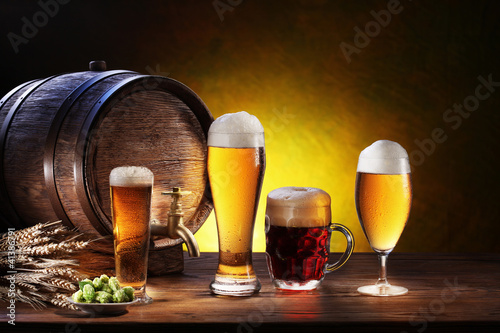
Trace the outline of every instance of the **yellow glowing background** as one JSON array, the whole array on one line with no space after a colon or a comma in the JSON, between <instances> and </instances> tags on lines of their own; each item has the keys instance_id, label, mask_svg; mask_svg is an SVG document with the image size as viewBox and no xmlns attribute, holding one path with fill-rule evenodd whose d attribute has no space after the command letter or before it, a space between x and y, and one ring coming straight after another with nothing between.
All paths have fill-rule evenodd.
<instances>
[{"instance_id":1,"label":"yellow glowing background","mask_svg":"<svg viewBox=\"0 0 500 333\"><path fill-rule=\"evenodd\" d=\"M321 188L328 192L332 198L333 221L344 224L350 228L356 235L362 234L356 215L354 204L354 181L358 152L351 143L356 142L355 129L341 124L332 115L328 105L310 106L289 96L289 100L282 100L283 106L265 110L267 106L257 101L245 109L254 114L261 120L266 132L266 151L267 165L256 222L254 236L254 251L265 251L264 217L267 193L276 188L284 186L309 186ZM217 232L214 214L212 213L201 229L197 232L196 236L203 251L219 251L216 239ZM339 235L337 244L331 248L340 250L344 243ZM356 249L369 250L360 239ZM333 99L330 104L336 109L343 107ZM336 135L342 136L342 140L333 140ZM324 119L319 123L317 119ZM215 118L220 115L214 114Z\"/></svg>"},{"instance_id":2,"label":"yellow glowing background","mask_svg":"<svg viewBox=\"0 0 500 333\"><path fill-rule=\"evenodd\" d=\"M496 87L468 116L459 118L460 124L442 118L447 110L473 96L482 76L500 82L500 2L490 1L459 2L402 1L397 14L392 14L386 25L370 32L369 41L356 40L355 26L363 31L369 22L375 22L372 13L387 10L387 1L272 0L233 1L230 9L219 15L211 1L127 1L118 2L87 1L69 3L60 8L60 13L14 54L7 38L1 40L3 53L1 96L20 83L58 73L84 70L89 60L105 59L109 69L129 69L144 73L168 76L184 83L199 95L216 118L225 113L245 110L260 118L266 132L267 167L255 226L254 251L265 251L264 218L266 195L274 188L290 185L320 187L332 196L332 220L350 227L356 239L356 251L371 251L358 222L354 204L354 182L358 155L361 150L378 139L389 139L401 143L413 157L414 197L409 221L395 250L410 252L499 252L500 211L498 207L499 167L500 88ZM33 0L1 3L0 10L2 33L20 32L23 16L31 17L40 8ZM218 251L215 219L213 213L196 234L202 251ZM340 48L341 42L358 47L348 61ZM446 139L437 144L428 143L435 129L443 130ZM333 237L332 250L341 251L345 245L341 235Z\"/></svg>"}]
</instances>

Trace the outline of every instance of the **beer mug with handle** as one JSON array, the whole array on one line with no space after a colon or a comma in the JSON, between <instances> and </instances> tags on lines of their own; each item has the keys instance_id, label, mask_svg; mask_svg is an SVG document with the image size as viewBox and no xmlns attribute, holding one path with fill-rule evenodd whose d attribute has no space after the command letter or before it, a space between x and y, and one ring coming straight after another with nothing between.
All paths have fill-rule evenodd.
<instances>
[{"instance_id":1,"label":"beer mug with handle","mask_svg":"<svg viewBox=\"0 0 500 333\"><path fill-rule=\"evenodd\" d=\"M269 272L274 285L277 289L294 290L311 290L317 288L324 278L325 273L333 271L339 268L348 260L354 249L354 239L349 229L340 224L331 223L330 195L321 189L305 187L283 187L274 190L268 194L266 212L266 255ZM330 238L332 231L339 231L347 238L347 248L339 260L332 264L328 263L329 256Z\"/></svg>"}]
</instances>

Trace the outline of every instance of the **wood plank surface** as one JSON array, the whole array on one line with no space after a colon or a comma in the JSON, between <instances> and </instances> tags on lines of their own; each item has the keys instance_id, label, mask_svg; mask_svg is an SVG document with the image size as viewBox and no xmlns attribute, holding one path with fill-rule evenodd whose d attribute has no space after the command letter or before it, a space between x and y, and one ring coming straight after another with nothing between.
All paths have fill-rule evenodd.
<instances>
[{"instance_id":1,"label":"wood plank surface","mask_svg":"<svg viewBox=\"0 0 500 333\"><path fill-rule=\"evenodd\" d=\"M283 292L274 289L269 278L264 253L254 253L254 266L262 285L260 293L251 297L225 297L212 295L208 287L213 278L217 265L218 253L203 253L200 258L185 258L185 271L180 274L148 278L148 293L154 300L152 305L130 307L128 313L111 317L97 316L52 307L38 312L23 304L16 303L16 326L7 326L8 332L34 331L39 332L166 332L272 332L276 331L301 332L309 330L331 332L497 332L500 327L500 254L390 254L388 264L389 283L406 287L410 290L407 295L396 297L377 297L363 296L357 293L357 287L375 282L378 272L377 256L373 253L355 253L344 267L327 275L320 288L309 292ZM6 312L6 306L2 306L1 314Z\"/></svg>"}]
</instances>

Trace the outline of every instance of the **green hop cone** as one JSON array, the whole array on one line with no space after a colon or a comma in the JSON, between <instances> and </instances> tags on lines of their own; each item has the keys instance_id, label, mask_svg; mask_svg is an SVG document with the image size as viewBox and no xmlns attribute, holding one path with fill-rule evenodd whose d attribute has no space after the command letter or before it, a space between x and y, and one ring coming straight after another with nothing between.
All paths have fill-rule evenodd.
<instances>
[{"instance_id":1,"label":"green hop cone","mask_svg":"<svg viewBox=\"0 0 500 333\"><path fill-rule=\"evenodd\" d=\"M112 303L113 301L113 295L105 291L97 291L96 294L96 301L100 303Z\"/></svg>"},{"instance_id":2,"label":"green hop cone","mask_svg":"<svg viewBox=\"0 0 500 333\"><path fill-rule=\"evenodd\" d=\"M103 291L107 292L111 294L115 293L114 292L111 288L108 283L103 283L103 285L101 289L101 291Z\"/></svg>"},{"instance_id":3,"label":"green hop cone","mask_svg":"<svg viewBox=\"0 0 500 333\"><path fill-rule=\"evenodd\" d=\"M100 279L102 278L96 277L93 281L93 283L92 281L95 290L98 291L102 290L102 288L104 284L102 280Z\"/></svg>"},{"instance_id":4,"label":"green hop cone","mask_svg":"<svg viewBox=\"0 0 500 333\"><path fill-rule=\"evenodd\" d=\"M81 281L79 281L79 286L80 290L84 291L83 290L84 286L87 284L89 284L93 286L93 282L89 279L85 279Z\"/></svg>"},{"instance_id":5,"label":"green hop cone","mask_svg":"<svg viewBox=\"0 0 500 333\"><path fill-rule=\"evenodd\" d=\"M121 290L117 290L113 295L113 299L114 303L118 303L127 302L128 298L124 290L120 289Z\"/></svg>"},{"instance_id":6,"label":"green hop cone","mask_svg":"<svg viewBox=\"0 0 500 333\"><path fill-rule=\"evenodd\" d=\"M109 285L111 289L115 292L119 290L120 290L120 286L119 281L115 278L117 277L112 277L110 278L109 279Z\"/></svg>"},{"instance_id":7,"label":"green hop cone","mask_svg":"<svg viewBox=\"0 0 500 333\"><path fill-rule=\"evenodd\" d=\"M83 297L87 303L91 303L94 301L96 294L95 290L92 284L85 284L83 288Z\"/></svg>"},{"instance_id":8,"label":"green hop cone","mask_svg":"<svg viewBox=\"0 0 500 333\"><path fill-rule=\"evenodd\" d=\"M121 289L125 292L126 296L127 294L128 301L133 301L134 299L134 288L130 287L131 286L127 286Z\"/></svg>"},{"instance_id":9,"label":"green hop cone","mask_svg":"<svg viewBox=\"0 0 500 333\"><path fill-rule=\"evenodd\" d=\"M73 301L80 303L84 303L85 301L84 297L83 296L83 291L81 290L79 290L73 294L72 297Z\"/></svg>"},{"instance_id":10,"label":"green hop cone","mask_svg":"<svg viewBox=\"0 0 500 333\"><path fill-rule=\"evenodd\" d=\"M109 282L109 278L106 274L102 274L100 277L101 281L106 284L110 283Z\"/></svg>"}]
</instances>

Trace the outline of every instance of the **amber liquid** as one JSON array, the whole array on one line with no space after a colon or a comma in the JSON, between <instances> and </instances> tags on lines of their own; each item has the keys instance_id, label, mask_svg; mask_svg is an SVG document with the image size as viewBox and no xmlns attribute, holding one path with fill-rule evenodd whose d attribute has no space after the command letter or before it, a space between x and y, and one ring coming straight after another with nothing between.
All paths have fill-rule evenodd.
<instances>
[{"instance_id":1,"label":"amber liquid","mask_svg":"<svg viewBox=\"0 0 500 333\"><path fill-rule=\"evenodd\" d=\"M121 284L131 286L137 289L143 288L146 283L148 260L148 255L150 232L150 220L151 200L152 186L135 186L129 187L111 186L114 243L116 276Z\"/></svg>"},{"instance_id":2,"label":"amber liquid","mask_svg":"<svg viewBox=\"0 0 500 333\"><path fill-rule=\"evenodd\" d=\"M219 265L217 271L217 275L229 278L253 278L255 275L252 264L252 243L255 220L265 168L265 155L263 147L253 148L222 148L209 146L208 151L208 169L215 210L219 239Z\"/></svg>"},{"instance_id":3,"label":"amber liquid","mask_svg":"<svg viewBox=\"0 0 500 333\"><path fill-rule=\"evenodd\" d=\"M365 234L372 248L377 251L391 251L397 243L402 233L408 219L410 211L412 196L412 191L411 178L410 174L398 174L394 175L361 173L357 172L355 198L358 216Z\"/></svg>"}]
</instances>

